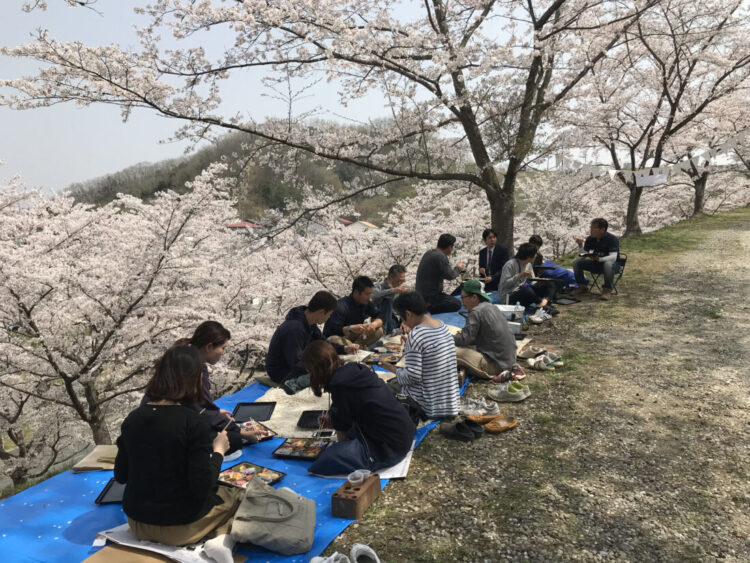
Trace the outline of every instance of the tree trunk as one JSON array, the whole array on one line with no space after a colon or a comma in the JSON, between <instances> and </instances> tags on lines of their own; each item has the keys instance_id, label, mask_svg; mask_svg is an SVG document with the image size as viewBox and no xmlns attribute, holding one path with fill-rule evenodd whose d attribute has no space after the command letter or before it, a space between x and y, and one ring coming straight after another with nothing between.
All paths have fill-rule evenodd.
<instances>
[{"instance_id":1,"label":"tree trunk","mask_svg":"<svg viewBox=\"0 0 750 563\"><path fill-rule=\"evenodd\" d=\"M87 421L91 429L95 444L98 445L112 444L112 439L105 421L103 415ZM102 415L101 411L99 411L99 415Z\"/></svg>"},{"instance_id":2,"label":"tree trunk","mask_svg":"<svg viewBox=\"0 0 750 563\"><path fill-rule=\"evenodd\" d=\"M693 178L693 183L695 192L694 207L692 216L696 216L704 214L705 191L708 175L708 171L705 171L698 176Z\"/></svg>"},{"instance_id":3,"label":"tree trunk","mask_svg":"<svg viewBox=\"0 0 750 563\"><path fill-rule=\"evenodd\" d=\"M505 174L503 185L494 186L490 189L486 190L487 197L490 205L492 228L497 232L498 238L498 244L505 246L508 250L511 256L514 255L514 192L516 176L516 172Z\"/></svg>"},{"instance_id":4,"label":"tree trunk","mask_svg":"<svg viewBox=\"0 0 750 563\"><path fill-rule=\"evenodd\" d=\"M83 385L84 391L88 405L88 417L87 422L92 432L95 444L99 445L112 444L112 440L105 419L105 415L98 397L98 393L93 383L90 382Z\"/></svg>"},{"instance_id":5,"label":"tree trunk","mask_svg":"<svg viewBox=\"0 0 750 563\"><path fill-rule=\"evenodd\" d=\"M642 231L639 224L638 215L638 210L643 187L636 186L634 182L632 184L628 182L629 195L626 219L626 228L623 236L627 236L637 234L641 234Z\"/></svg>"}]
</instances>

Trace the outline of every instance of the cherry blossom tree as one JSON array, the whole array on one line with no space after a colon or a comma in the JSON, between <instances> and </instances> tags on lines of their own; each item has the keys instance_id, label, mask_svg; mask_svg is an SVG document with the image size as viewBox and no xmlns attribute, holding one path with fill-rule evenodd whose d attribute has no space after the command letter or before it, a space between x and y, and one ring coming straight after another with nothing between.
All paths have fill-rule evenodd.
<instances>
[{"instance_id":1,"label":"cherry blossom tree","mask_svg":"<svg viewBox=\"0 0 750 563\"><path fill-rule=\"evenodd\" d=\"M47 199L9 187L0 192L0 322L5 328L0 335L1 386L25 396L65 407L89 427L96 443L112 442L106 413L126 396L142 389L156 358L176 337L186 335L201 320L219 315L232 320L246 297L243 275L230 277L214 268L213 258L226 250L233 237L223 225L235 215L223 181L215 176L221 169L216 166L194 181L190 193L179 195L171 192L159 194L151 204L126 195L101 209L74 203L66 195ZM248 340L240 333L235 349Z\"/></svg>"},{"instance_id":2,"label":"cherry blossom tree","mask_svg":"<svg viewBox=\"0 0 750 563\"><path fill-rule=\"evenodd\" d=\"M680 0L667 0L643 15L636 25L625 31L628 49L608 58L599 65L587 84L586 90L590 104L598 103L598 108L591 113L581 112L582 98L570 106L572 123L589 133L609 155L612 166L618 170L617 179L629 190L625 235L641 232L638 214L643 188L632 171L664 166L669 142L676 142L679 135L689 135L689 126L706 112L718 107L734 93L745 87L750 70L750 49L746 40L750 25L747 7L743 2L735 0L717 0L698 3Z\"/></svg>"},{"instance_id":3,"label":"cherry blossom tree","mask_svg":"<svg viewBox=\"0 0 750 563\"><path fill-rule=\"evenodd\" d=\"M144 107L185 122L177 138L208 139L216 130L248 132L270 143L282 143L316 157L354 164L372 172L372 184L406 178L443 182L468 182L483 192L490 205L492 223L505 245L513 245L516 178L525 166L550 110L573 94L580 82L610 53L625 49L624 36L657 0L567 0L515 2L476 0L414 2L338 0L287 2L260 0L187 2L179 0L158 0L138 10L150 20L140 29L141 50L127 51L115 45L93 46L54 40L48 31L40 31L33 43L1 51L6 55L32 58L47 64L36 76L1 82L17 92L1 102L21 110L70 101L83 105L102 103L119 105L126 119L135 108ZM305 112L259 123L254 115L225 115L221 103L221 88L231 88L233 75L261 69L270 87L294 83L314 94L321 77L336 85L342 112L352 100L380 97L394 119L368 123L345 134L338 128L313 127ZM234 44L218 55L209 55L200 41L207 33L234 34ZM498 126L503 130L502 143L496 143Z\"/></svg>"}]
</instances>

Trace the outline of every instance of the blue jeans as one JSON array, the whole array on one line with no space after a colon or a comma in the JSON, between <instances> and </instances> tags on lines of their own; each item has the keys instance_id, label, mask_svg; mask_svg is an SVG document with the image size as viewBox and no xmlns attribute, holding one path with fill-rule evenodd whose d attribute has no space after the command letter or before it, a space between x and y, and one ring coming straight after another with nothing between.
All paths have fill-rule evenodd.
<instances>
[{"instance_id":1,"label":"blue jeans","mask_svg":"<svg viewBox=\"0 0 750 563\"><path fill-rule=\"evenodd\" d=\"M585 286L589 283L583 272L588 271L595 273L603 273L604 279L603 288L612 289L615 271L615 262L608 262L596 261L585 258L577 258L573 264L573 268L576 281L579 286Z\"/></svg>"},{"instance_id":2,"label":"blue jeans","mask_svg":"<svg viewBox=\"0 0 750 563\"><path fill-rule=\"evenodd\" d=\"M403 458L391 460L377 460L371 457L365 440L357 430L353 429L348 432L346 440L334 443L324 450L308 469L310 473L321 475L346 475L358 469L366 469L374 471L393 466Z\"/></svg>"},{"instance_id":3,"label":"blue jeans","mask_svg":"<svg viewBox=\"0 0 750 563\"><path fill-rule=\"evenodd\" d=\"M383 320L383 325L384 335L390 334L394 330L400 328L400 323L393 313L393 298L384 298L380 305L380 316Z\"/></svg>"}]
</instances>

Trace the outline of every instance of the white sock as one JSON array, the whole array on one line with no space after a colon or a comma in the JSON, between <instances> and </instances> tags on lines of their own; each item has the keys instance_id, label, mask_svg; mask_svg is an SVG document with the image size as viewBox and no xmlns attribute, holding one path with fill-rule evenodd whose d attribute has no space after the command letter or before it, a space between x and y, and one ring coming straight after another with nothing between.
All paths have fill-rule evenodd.
<instances>
[{"instance_id":1,"label":"white sock","mask_svg":"<svg viewBox=\"0 0 750 563\"><path fill-rule=\"evenodd\" d=\"M236 543L229 534L223 534L205 542L204 547L205 554L217 563L233 563L233 550Z\"/></svg>"}]
</instances>

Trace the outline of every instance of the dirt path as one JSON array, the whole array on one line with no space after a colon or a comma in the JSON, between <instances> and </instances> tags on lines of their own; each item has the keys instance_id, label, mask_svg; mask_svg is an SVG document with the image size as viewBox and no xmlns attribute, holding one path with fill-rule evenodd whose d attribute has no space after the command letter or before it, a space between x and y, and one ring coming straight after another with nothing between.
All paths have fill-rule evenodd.
<instances>
[{"instance_id":1,"label":"dirt path","mask_svg":"<svg viewBox=\"0 0 750 563\"><path fill-rule=\"evenodd\" d=\"M723 217L702 219L676 230L673 240L693 240L688 248L658 247L670 243L668 237L641 244L633 240L626 276L622 279L621 296L606 304L592 298L566 309L553 321L534 330L535 341L563 350L569 365L556 374L531 374L533 396L522 404L503 406L503 412L519 417L518 429L465 444L447 441L434 431L418 449L408 480L390 484L377 504L329 549L347 553L353 542L371 543L385 561L712 561L750 561L750 378L750 209ZM470 397L485 394L487 385L471 384Z\"/></svg>"}]
</instances>

